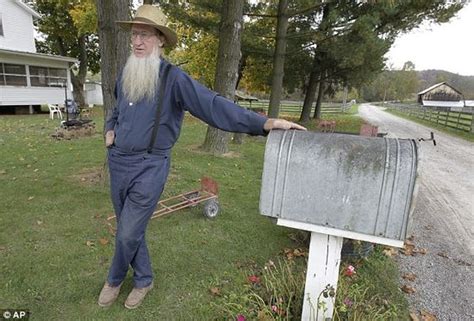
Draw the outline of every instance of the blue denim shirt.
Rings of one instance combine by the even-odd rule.
[[[185,111],[189,111],[194,116],[215,127],[225,131],[246,133],[254,135],[266,135],[263,126],[267,118],[252,111],[247,110],[239,106],[205,87],[193,79],[178,67],[174,66],[169,72],[165,89],[163,105],[156,140],[153,149],[162,151],[171,149],[177,140],[179,136]],[[114,145],[123,151],[138,152],[146,150],[150,142],[157,106],[158,91],[152,100],[142,100],[136,103],[130,103],[123,94],[120,76],[115,87],[116,105],[111,115],[106,122],[106,131],[114,130],[115,134]],[[162,58],[160,68],[160,76],[164,68],[169,63]]]

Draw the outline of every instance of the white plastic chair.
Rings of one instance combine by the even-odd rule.
[[[62,113],[60,109],[57,105],[48,104],[48,106],[50,114],[50,118],[53,119],[54,119],[54,115],[56,114],[58,115],[58,119],[63,119]]]

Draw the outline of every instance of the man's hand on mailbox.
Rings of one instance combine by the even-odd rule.
[[[306,128],[300,125],[283,119],[279,119],[269,118],[264,124],[264,130],[268,132],[272,130],[273,129],[280,129],[287,130],[292,129],[303,130],[307,130]]]

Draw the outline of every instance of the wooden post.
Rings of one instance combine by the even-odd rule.
[[[320,233],[312,232],[311,236],[304,296],[303,308],[301,320],[308,321],[323,321],[327,319],[332,319],[336,291],[339,273],[339,269],[341,258],[341,253],[343,237],[339,237]]]
[[[471,110],[471,121],[470,132],[473,133],[474,133],[474,112],[473,114]]]

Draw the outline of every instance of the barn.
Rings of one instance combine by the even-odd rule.
[[[445,82],[441,82],[430,87],[418,93],[418,103],[424,106],[451,107],[464,107],[464,97],[462,93],[450,85]]]

